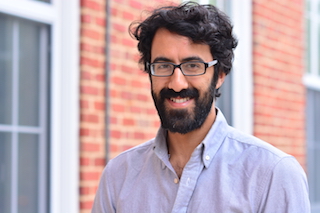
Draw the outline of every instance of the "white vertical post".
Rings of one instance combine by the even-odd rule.
[[[253,130],[253,83],[252,60],[252,4],[251,0],[244,0],[240,1],[236,0],[232,0],[232,18],[234,26],[234,31],[239,41],[238,46],[235,51],[235,55],[232,84],[233,88],[232,95],[233,93],[233,126],[238,129],[250,134],[252,134]]]

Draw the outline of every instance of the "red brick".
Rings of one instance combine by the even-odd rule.
[[[81,15],[81,22],[86,23],[90,23],[91,21],[91,16],[89,15]]]
[[[123,145],[122,147],[122,151],[124,151],[132,148],[134,146],[130,145]]]
[[[92,74],[90,72],[82,71],[81,74],[81,79],[89,80],[92,79]]]
[[[105,36],[97,31],[88,29],[81,29],[81,34],[85,37],[86,37],[97,40],[98,38],[98,40],[103,38]]]
[[[136,47],[137,43],[132,39],[122,39],[122,45],[130,47]]]
[[[94,106],[96,110],[99,110],[104,111],[105,109],[105,103],[103,102],[96,101],[95,103],[94,101]]]
[[[135,121],[132,119],[123,119],[123,125],[126,126],[134,126],[135,125]]]
[[[145,133],[143,132],[134,132],[134,139],[145,139],[146,137],[145,138]]]
[[[112,130],[110,133],[111,138],[119,138],[117,139],[121,138],[121,134],[122,135],[120,131]]]
[[[129,66],[123,65],[122,64],[121,69],[122,71],[126,73],[132,73],[133,72],[133,68]]]
[[[86,57],[81,57],[80,60],[80,64],[82,65],[86,65],[98,68],[104,68],[104,62],[100,61],[99,60]]]
[[[124,105],[116,104],[112,104],[111,108],[112,108],[113,111],[118,112],[124,112],[125,110],[125,106]]]
[[[89,136],[90,134],[90,129],[85,128],[81,128],[80,131],[80,136]]]
[[[91,210],[93,205],[93,201],[81,201],[80,204],[80,209],[87,210]]]
[[[113,77],[111,80],[113,83],[121,85],[126,85],[127,81],[122,77]]]
[[[95,19],[95,23],[100,26],[105,27],[106,23],[106,20],[104,18],[100,18],[98,17],[96,18]]]
[[[113,28],[118,31],[121,32],[127,32],[127,27],[126,26],[121,24],[113,23]]]
[[[80,179],[83,180],[99,180],[101,173],[99,172],[80,172]]]
[[[134,14],[132,12],[124,11],[123,14],[123,18],[129,20],[134,20]]]
[[[80,190],[79,191],[81,195],[86,195],[91,194],[90,191],[91,193],[90,187],[80,187]]]
[[[105,79],[105,75],[103,74],[98,74],[96,75],[95,76],[95,80],[102,82],[103,82],[107,79]]]
[[[130,0],[129,3],[130,6],[137,9],[141,10],[143,6],[141,2],[133,0]]]
[[[80,92],[84,94],[97,95],[99,92],[97,88],[90,86],[81,86],[80,88]]]
[[[101,144],[100,146],[100,144],[92,143],[82,143],[81,145],[81,149],[82,151],[91,152],[96,152],[100,151]]]
[[[118,123],[118,119],[115,117],[111,117],[109,118],[110,124],[117,124]]]
[[[137,100],[138,100],[146,102],[149,100],[149,96],[147,95],[139,94],[136,96]]]
[[[105,166],[106,164],[105,158],[96,158],[94,162],[96,163],[93,163],[97,166]]]
[[[115,144],[111,144],[109,145],[110,147],[110,152],[112,153],[116,153],[120,151],[120,149],[119,145]]]
[[[135,113],[141,113],[142,112],[142,108],[141,107],[137,107],[133,106],[131,107],[130,108],[130,112]]]
[[[90,106],[89,101],[85,100],[80,100],[80,108],[83,109],[88,109]]]
[[[90,165],[90,159],[88,158],[80,158],[80,165],[82,166],[86,166]]]
[[[83,121],[91,123],[98,123],[99,121],[99,116],[95,114],[81,114],[80,119],[81,117],[81,121]]]
[[[130,92],[121,92],[121,98],[126,99],[133,99],[133,94]]]
[[[89,8],[96,11],[103,11],[105,10],[105,6],[104,8],[103,4],[98,3],[97,1],[91,0],[81,0],[81,6],[84,7]]]

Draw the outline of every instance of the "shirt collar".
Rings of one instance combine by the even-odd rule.
[[[166,140],[167,136],[167,130],[164,129],[160,127],[157,134],[155,138],[154,146],[153,148],[155,153],[162,162],[162,168],[163,170],[166,166],[169,167],[170,167],[169,157],[168,152]]]
[[[208,167],[214,158],[217,152],[224,140],[227,135],[227,131],[228,125],[226,120],[223,114],[220,110],[220,109],[216,108],[217,110],[217,114],[216,119],[214,123],[205,138],[202,142],[204,149],[203,147],[203,152],[202,156],[203,162],[206,168],[208,168]]]
[[[219,148],[223,142],[227,134],[228,125],[225,118],[220,109],[216,108],[217,110],[217,114],[216,119],[214,123],[206,136],[202,142],[202,143],[198,145],[198,149],[202,148],[203,150],[202,155],[202,159],[205,167],[207,168],[210,164],[213,159]],[[160,127],[156,136],[154,144],[154,151],[158,157],[162,160],[163,164],[162,163],[163,170],[166,166],[168,167],[172,167],[169,161],[167,145],[166,140],[167,135],[167,131]]]

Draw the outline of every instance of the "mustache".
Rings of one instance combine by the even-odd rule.
[[[177,92],[172,89],[165,88],[160,91],[160,96],[162,99],[171,98],[179,97],[184,98],[188,97],[193,98],[198,98],[199,96],[199,91],[197,89],[193,88],[184,89],[178,92]]]

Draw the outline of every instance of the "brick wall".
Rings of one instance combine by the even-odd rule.
[[[80,206],[81,212],[90,212],[101,172],[105,165],[105,89],[105,47],[106,49],[105,36],[106,32],[105,27],[106,18],[105,7],[106,2],[103,0],[81,0],[81,7],[80,56],[80,68],[81,72],[80,87],[80,163]]]
[[[303,62],[304,58],[303,18],[304,0],[297,0],[293,1],[287,0],[279,1],[253,0],[253,60],[254,82],[254,134],[276,146],[288,153],[293,154],[304,167],[305,164],[305,89],[302,83],[302,78],[304,71],[304,66]]]

